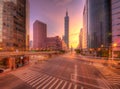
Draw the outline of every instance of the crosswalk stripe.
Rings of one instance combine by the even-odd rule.
[[[75,85],[74,89],[77,89],[77,85]]]
[[[111,83],[120,83],[120,81],[108,81]]]
[[[52,80],[51,81],[54,79],[56,78],[54,78],[52,79],[52,76],[50,77],[46,80],[36,87],[36,89],[38,89],[50,80],[51,78]]]
[[[20,76],[21,79],[27,82],[30,81],[32,80],[30,79],[34,79],[37,75],[38,76],[37,74],[32,74],[30,75],[26,75]]]
[[[68,89],[70,89],[72,85],[72,83],[70,83]]]
[[[52,88],[59,80],[58,78],[50,87],[49,89],[53,89]]]
[[[53,78],[50,82],[45,85],[42,89],[46,89],[46,88],[51,82],[55,80],[55,78]]]
[[[27,74],[23,75],[21,74],[16,76],[23,80],[27,78],[28,79],[30,79],[28,78],[32,76],[35,75],[31,73],[31,75]]]
[[[63,80],[62,79],[58,85],[57,85],[55,89],[59,89],[57,88],[62,84]]]
[[[62,88],[63,89],[64,89],[65,85],[66,86],[67,83],[66,80]]]
[[[41,79],[48,76],[44,75],[43,76],[30,83],[30,85],[32,85],[39,81]]]
[[[45,80],[46,79],[50,77],[48,76],[43,78],[41,79],[43,80],[41,80],[32,86],[33,87],[37,86],[37,85]]]
[[[29,80],[28,83],[29,83],[41,77],[42,76],[44,75],[42,74],[41,74],[38,76],[33,77],[33,79]]]

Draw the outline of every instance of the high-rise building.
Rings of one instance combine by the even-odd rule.
[[[65,31],[64,36],[64,40],[67,45],[68,49],[69,47],[69,20],[68,11],[66,11],[66,15],[64,19],[64,33]]]
[[[26,48],[26,23],[27,25],[26,16],[26,2],[27,4],[26,0],[0,0],[0,50],[7,50],[5,51],[12,50],[25,50]]]
[[[30,27],[29,29],[30,25],[29,27],[30,22],[29,24],[30,20],[30,5],[29,0],[26,0],[26,50],[29,50],[29,46],[30,48],[29,44],[30,36],[29,37],[30,33],[29,34]]]
[[[87,21],[88,27],[88,47],[91,48],[97,48],[101,47],[102,44],[104,47],[108,47],[111,43],[111,36],[112,38],[111,33],[111,4],[110,0],[87,0],[87,3],[86,3],[88,7],[87,9],[88,11],[88,23]]]
[[[83,50],[87,50],[88,46],[88,7],[87,3],[89,2],[86,1],[83,12],[83,28],[82,32],[83,36],[82,34],[82,42],[83,40],[82,44],[83,42],[82,48]]]
[[[83,29],[81,27],[79,35],[79,47],[77,48],[82,49],[83,49]]]
[[[113,51],[117,51],[114,53],[119,53],[120,55],[120,0],[111,0],[112,8],[112,44],[117,44],[117,46],[115,47],[113,47]]]
[[[46,49],[46,45],[47,31],[47,25],[44,23],[37,20],[36,20],[33,25],[33,48],[38,50],[45,49]]]

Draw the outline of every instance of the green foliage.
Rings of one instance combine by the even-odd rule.
[[[81,52],[81,50],[79,49],[75,49],[75,52],[78,54],[82,53]]]
[[[60,50],[58,51],[63,54],[67,51],[64,50]]]

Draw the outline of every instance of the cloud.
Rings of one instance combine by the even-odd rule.
[[[65,5],[73,1],[74,0],[52,0],[54,1],[56,5],[60,6]]]

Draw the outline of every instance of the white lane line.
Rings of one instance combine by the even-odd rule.
[[[82,89],[84,89],[83,85],[81,88]]]
[[[38,89],[46,83],[51,79],[52,79],[52,77],[49,77],[49,78],[37,86],[36,89]],[[55,78],[53,78],[53,79],[54,79]]]
[[[70,89],[72,85],[72,83],[70,83],[68,89]]]
[[[21,79],[27,82],[36,77],[37,76],[39,75],[37,74],[30,74],[32,75],[27,75],[21,76]]]
[[[31,80],[27,81],[29,83],[37,79],[44,74],[40,74],[42,75],[36,76],[37,75],[33,76],[33,78]]]
[[[75,63],[75,76],[74,77],[76,83],[77,80],[77,65]]]
[[[33,83],[37,83],[39,80],[45,78],[43,77],[47,77],[48,76],[44,75],[34,81],[30,83],[31,86],[35,84]]]
[[[41,80],[33,85],[32,87],[34,87],[45,80],[46,79],[50,77],[48,76],[46,77],[45,77]]]
[[[67,84],[66,80],[62,88],[63,89],[64,89]]]
[[[31,73],[31,75],[27,74],[18,76],[20,78],[24,80],[24,79],[28,80],[26,78],[30,79],[28,78],[31,77],[35,76],[35,74]]]
[[[77,85],[76,86],[75,84],[74,89],[77,89]]]
[[[57,88],[62,84],[63,80],[62,79],[58,85],[57,85],[55,89],[59,89]]]
[[[46,89],[46,88],[49,84],[55,80],[55,78],[51,79],[53,80],[49,80],[51,81],[45,85],[42,89]]]
[[[41,74],[41,75],[35,77],[27,82],[27,83],[31,83],[37,80],[42,76],[45,74]]]
[[[105,87],[95,85],[87,83],[80,81],[76,81],[79,83],[86,85],[91,86],[95,88],[97,88],[104,89]]]
[[[59,80],[58,78],[50,87],[49,89],[53,89],[52,88]]]

